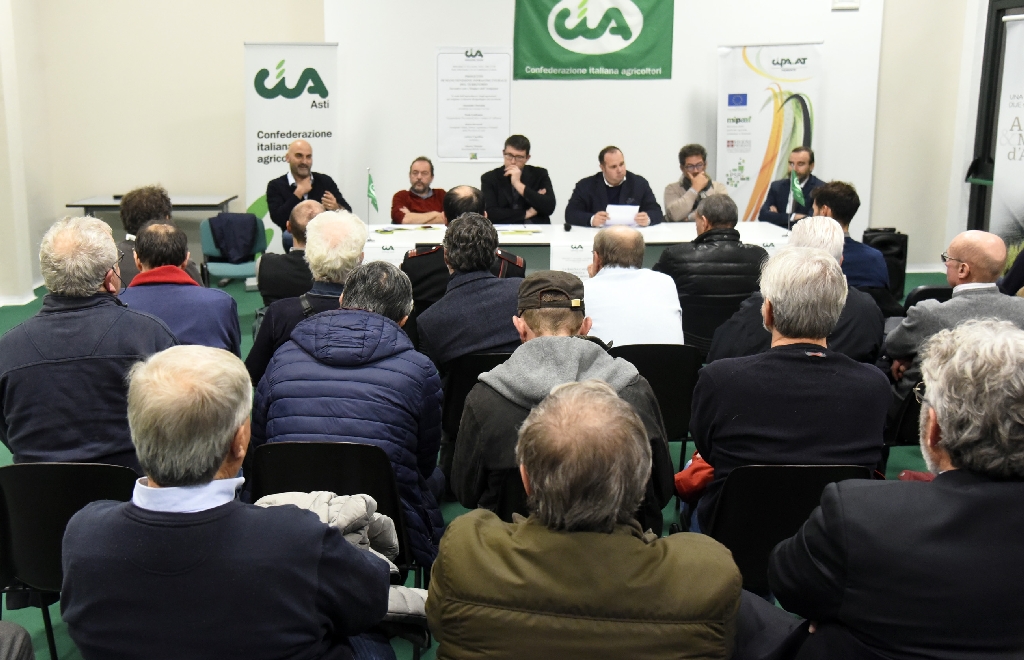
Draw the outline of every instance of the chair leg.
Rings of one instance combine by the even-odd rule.
[[[51,660],[58,660],[58,656],[55,643],[51,620],[48,607],[46,604],[41,607],[45,631]]]

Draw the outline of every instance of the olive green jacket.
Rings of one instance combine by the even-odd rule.
[[[646,658],[729,658],[732,654],[742,579],[728,549],[707,536],[687,533],[659,539],[644,538],[638,526],[619,525],[612,534],[553,531],[531,519],[507,525],[490,511],[479,509],[455,519],[442,538],[438,557],[433,566],[426,608],[430,629],[438,641],[437,659],[492,658]]]

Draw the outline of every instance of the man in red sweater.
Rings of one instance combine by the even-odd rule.
[[[434,189],[430,188],[434,175],[433,165],[429,158],[422,156],[415,159],[410,166],[409,177],[411,186],[410,190],[403,190],[394,194],[392,202],[391,217],[394,224],[424,224],[445,222],[442,212],[445,189]]]

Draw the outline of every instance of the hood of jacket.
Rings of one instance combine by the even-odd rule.
[[[319,313],[300,322],[292,332],[291,338],[302,349],[323,364],[342,367],[356,367],[371,364],[405,351],[413,350],[412,342],[397,323],[381,315],[361,310],[339,309]]]
[[[532,408],[548,395],[553,387],[564,383],[596,379],[605,381],[617,392],[639,381],[639,373],[631,363],[619,358],[613,358],[598,344],[581,337],[554,337],[544,336],[530,340],[518,348],[505,363],[486,373],[480,375],[479,380],[487,384],[508,400],[524,408]]]

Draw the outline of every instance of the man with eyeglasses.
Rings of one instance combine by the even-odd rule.
[[[999,291],[995,283],[1002,273],[1008,253],[1001,237],[988,232],[972,230],[957,234],[941,257],[946,267],[947,282],[953,287],[952,299],[942,304],[935,300],[924,300],[908,310],[907,316],[886,338],[882,352],[892,359],[891,373],[894,383],[895,400],[890,411],[890,421],[894,421],[902,403],[921,379],[920,348],[928,338],[942,330],[952,328],[969,319],[990,318],[1009,321],[1024,330],[1024,299],[1005,295]]]
[[[668,184],[664,192],[665,220],[669,222],[696,221],[696,207],[701,200],[712,195],[728,195],[728,190],[724,184],[712,180],[706,173],[707,152],[703,146],[698,144],[687,144],[679,151],[679,161],[682,174],[678,181]]]
[[[176,338],[163,322],[147,314],[129,309],[115,296],[122,287],[118,273],[119,256],[109,226],[92,217],[59,219],[43,236],[39,256],[41,273],[49,293],[44,297],[41,311],[0,337],[0,440],[11,450],[15,463],[44,462],[89,462],[125,465],[141,473],[128,427],[126,376],[134,364],[177,343]]]
[[[550,217],[556,206],[553,188],[547,170],[527,164],[530,159],[530,142],[524,135],[512,135],[505,142],[503,150],[504,165],[481,175],[481,186],[484,196],[487,217],[495,224],[550,224]]]
[[[815,162],[814,153],[809,147],[801,146],[792,150],[788,160],[789,173],[787,177],[771,183],[765,200],[759,213],[758,221],[768,222],[787,228],[793,223],[812,214],[812,192],[825,183],[812,174]]]

